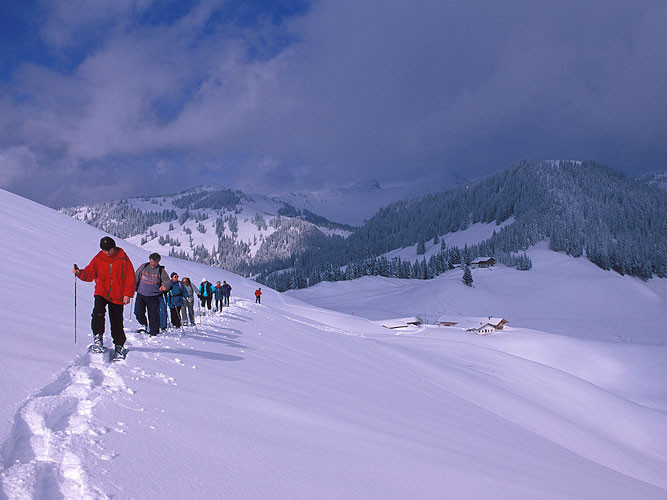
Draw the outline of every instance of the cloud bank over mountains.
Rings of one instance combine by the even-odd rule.
[[[528,2],[447,2],[426,0],[413,4],[396,1],[245,2],[241,1],[159,2],[126,0],[110,2],[30,2],[29,8],[1,7],[7,28],[1,38],[5,58],[0,71],[0,186],[53,206],[184,189],[202,182],[216,182],[248,191],[274,192],[345,185],[367,177],[395,183],[448,171],[471,178],[496,171],[519,159],[591,158],[636,174],[665,167],[667,118],[659,104],[667,101],[666,5],[663,1]]]

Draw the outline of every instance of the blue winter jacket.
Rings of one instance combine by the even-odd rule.
[[[168,304],[170,308],[179,307],[183,305],[183,299],[188,296],[188,294],[185,288],[180,281],[172,282],[172,287],[168,294]]]
[[[222,300],[222,299],[224,295],[224,289],[222,286],[218,287],[217,286],[213,289],[214,293],[214,298],[219,301]]]

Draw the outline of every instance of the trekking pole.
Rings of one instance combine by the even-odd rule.
[[[77,277],[75,273],[74,278],[74,342],[76,345],[77,341]],[[79,269],[77,265],[75,263],[74,265],[74,269],[77,270]]]

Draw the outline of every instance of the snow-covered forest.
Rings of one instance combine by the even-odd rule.
[[[552,249],[577,257],[585,254],[592,261],[604,269],[613,269],[620,273],[648,278],[655,274],[662,277],[667,275],[667,193],[650,184],[632,178],[606,167],[590,162],[525,162],[475,183],[448,192],[430,195],[407,202],[398,202],[383,209],[349,238],[347,244],[351,255],[378,254],[454,231],[461,230],[476,222],[502,222],[511,217],[515,221],[491,237],[488,242],[490,252],[514,252],[525,249],[539,241],[548,238]]]

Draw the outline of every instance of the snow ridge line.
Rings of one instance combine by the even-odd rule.
[[[51,498],[58,490],[64,498],[76,498],[96,500],[109,498],[105,493],[90,483],[85,464],[95,464],[99,459],[110,460],[112,456],[103,452],[98,437],[108,431],[94,424],[93,409],[104,398],[116,392],[127,390],[117,368],[109,364],[109,350],[101,356],[85,354],[78,357],[51,383],[27,399],[16,413],[12,430],[2,447],[2,470],[0,480],[4,493],[9,500],[19,500],[37,498]]]

